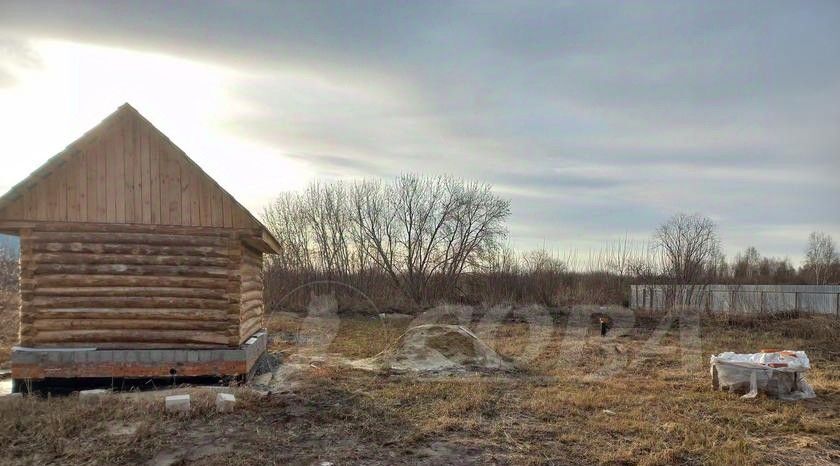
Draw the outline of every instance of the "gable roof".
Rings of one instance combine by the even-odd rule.
[[[67,222],[183,226],[258,230],[262,250],[276,253],[279,245],[264,225],[133,107],[126,103],[58,154],[54,156],[0,198],[0,221],[9,231],[26,222]]]

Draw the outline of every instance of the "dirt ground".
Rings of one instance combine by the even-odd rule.
[[[371,372],[315,361],[293,374],[294,382],[280,386],[264,398],[247,391],[238,391],[239,405],[233,414],[215,414],[210,393],[197,393],[194,409],[186,416],[164,414],[160,400],[111,395],[93,403],[81,403],[73,397],[0,401],[0,463],[13,464],[477,464],[838,464],[840,457],[840,323],[836,319],[807,317],[768,321],[730,321],[703,319],[699,334],[702,347],[696,352],[681,350],[678,325],[661,327],[660,344],[650,345],[662,316],[636,315],[628,328],[602,339],[592,321],[571,324],[566,312],[552,311],[549,322],[504,321],[484,341],[518,365],[514,372],[496,373],[415,375]],[[724,351],[751,352],[770,347],[808,351],[813,369],[807,377],[817,394],[817,399],[787,403],[762,396],[746,401],[733,394],[710,390],[708,355]],[[364,316],[344,316],[327,351],[349,359],[373,356],[395,341],[409,324],[408,320],[386,320]],[[292,314],[277,314],[270,322],[274,353],[287,360],[295,358],[302,319]]]

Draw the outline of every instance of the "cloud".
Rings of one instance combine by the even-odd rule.
[[[235,68],[242,74],[228,92],[252,112],[225,120],[223,129],[271,147],[326,177],[390,176],[401,172],[444,173],[492,182],[513,201],[512,233],[528,242],[540,237],[566,242],[651,230],[674,211],[699,211],[718,219],[724,231],[799,256],[801,245],[780,246],[774,232],[821,228],[840,236],[830,199],[840,199],[840,133],[835,129],[840,116],[840,3],[814,2],[805,6],[765,2],[658,2],[640,3],[584,2],[352,2],[300,2],[210,3],[202,7],[164,2],[110,2],[68,5],[58,2],[5,2],[0,8],[0,27],[16,38],[47,37],[164,53]]]
[[[15,70],[22,68],[38,68],[41,64],[40,58],[25,41],[7,37],[0,36],[0,88],[6,87],[10,87],[17,82]]]

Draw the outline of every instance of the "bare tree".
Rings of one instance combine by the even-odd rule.
[[[379,278],[383,275],[413,303],[426,301],[433,280],[442,294],[451,294],[465,270],[478,267],[486,257],[493,255],[506,233],[504,222],[509,214],[509,202],[495,196],[489,185],[447,177],[426,177],[403,175],[388,184],[378,181],[362,181],[349,186],[342,183],[313,183],[304,192],[281,195],[264,213],[264,220],[280,243],[282,251],[275,263],[285,270],[306,270],[345,280],[373,271]]]
[[[558,297],[555,295],[561,290],[563,277],[567,270],[566,264],[558,258],[548,253],[545,249],[526,252],[522,256],[523,272],[529,277],[528,284],[532,290],[533,296],[537,299],[539,303],[547,306],[555,304]]]
[[[497,198],[488,184],[470,183],[447,177],[425,178],[412,175],[403,175],[390,184],[362,183],[357,185],[352,198],[359,244],[370,259],[385,271],[394,283],[415,303],[423,302],[433,276],[440,277],[441,286],[452,289],[466,268],[479,263],[482,255],[492,254],[506,234],[503,222],[509,214],[509,201]]]
[[[0,244],[0,310],[6,308],[9,302],[16,296],[18,291],[19,271],[19,259],[17,254],[8,246]]]
[[[347,190],[344,184],[338,182],[330,184],[314,183],[309,186],[304,199],[304,215],[311,230],[311,234],[315,248],[314,253],[320,269],[342,278],[349,276],[356,269],[350,241],[351,213],[346,201]]]
[[[733,268],[734,278],[740,283],[754,283],[758,278],[760,274],[760,267],[762,259],[761,255],[755,247],[750,246],[742,253],[736,254],[734,261]]]
[[[714,267],[714,262],[720,253],[720,242],[717,232],[716,224],[710,219],[699,214],[688,215],[680,212],[672,217],[658,228],[654,234],[654,244],[656,249],[661,252],[666,274],[675,286],[674,294],[670,299],[682,301],[687,304],[692,298],[697,285],[703,286],[700,282],[704,277],[708,268]]]
[[[828,234],[821,232],[812,232],[809,237],[804,267],[813,278],[813,283],[820,285],[829,283],[832,278],[832,269],[836,268],[840,262],[833,238]]]
[[[306,209],[307,202],[302,194],[294,193],[284,193],[277,197],[274,202],[265,208],[263,214],[264,221],[280,244],[279,256],[272,258],[273,263],[285,269],[309,271],[315,269],[312,237],[310,231]]]

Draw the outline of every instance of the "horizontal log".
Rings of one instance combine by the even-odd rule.
[[[241,304],[240,309],[240,313],[245,313],[250,311],[256,308],[260,308],[264,305],[262,300],[255,300],[247,302]]]
[[[243,246],[241,249],[243,257],[255,258],[259,258],[258,259],[263,257],[263,252],[261,251],[255,250],[247,245]]]
[[[240,311],[240,316],[251,315],[259,315],[263,313],[263,306],[261,302],[250,304],[246,307],[243,307]]]
[[[220,344],[224,345],[228,343],[228,336],[222,333],[203,331],[172,330],[144,331],[140,330],[64,330],[60,331],[39,331],[31,340],[36,343],[49,342],[53,343],[64,342],[71,343],[75,342],[118,343],[160,343],[164,342],[175,344],[185,343],[212,344]]]
[[[206,266],[227,267],[231,264],[227,257],[212,257],[177,255],[121,254],[96,254],[68,252],[70,253],[35,253],[31,255],[26,255],[21,258],[22,263],[32,262],[38,264],[117,264],[140,265],[163,265],[186,266]]]
[[[241,292],[256,291],[263,292],[263,283],[251,280],[243,280],[241,287]]]
[[[116,297],[170,297],[193,298],[221,299],[230,300],[232,296],[224,290],[207,288],[149,287],[118,287],[41,287],[30,292],[34,296],[85,297],[111,296]]]
[[[253,309],[247,312],[243,312],[240,316],[241,322],[246,322],[254,318],[262,318],[263,313],[262,312],[262,308],[256,308],[258,309]]]
[[[28,239],[33,242],[50,242],[69,243],[73,242],[90,243],[131,243],[172,246],[227,246],[229,242],[228,238],[211,236],[164,234],[150,233],[104,232],[49,232],[35,231]]]
[[[100,308],[183,308],[206,309],[225,309],[229,304],[227,300],[198,298],[172,297],[92,297],[48,297],[36,296],[31,303],[35,308],[70,308],[77,307]]]
[[[55,232],[119,232],[142,233],[151,233],[212,236],[230,238],[234,235],[245,236],[257,236],[261,234],[261,228],[234,228],[164,225],[120,224],[76,222],[33,222],[30,226],[34,231]]]
[[[240,344],[247,340],[251,336],[258,330],[262,327],[260,318],[256,318],[244,323],[240,328]]]
[[[244,303],[244,302],[255,300],[263,301],[263,293],[262,289],[257,291],[252,291],[242,292],[240,297],[240,301]]]
[[[27,319],[31,316],[34,309],[29,301],[22,301],[20,305],[20,318],[22,322]]]
[[[264,307],[262,302],[250,302],[243,306],[239,308],[239,314],[242,315],[255,312],[263,313]]]
[[[100,264],[36,264],[32,266],[36,275],[55,274],[98,274],[160,276],[212,277],[227,277],[235,275],[235,271],[221,267],[185,266],[151,265]]]
[[[241,274],[241,280],[244,285],[251,285],[262,286],[264,282],[262,274],[257,276],[248,274]]]
[[[179,255],[213,257],[228,257],[229,249],[224,247],[206,246],[174,246],[128,243],[94,243],[72,242],[68,243],[52,242],[34,243],[32,247],[33,252],[45,251],[50,252],[71,252],[101,254],[160,255]]]
[[[58,287],[113,286],[131,286],[201,288],[228,289],[231,285],[231,280],[224,278],[186,277],[142,276],[99,274],[84,275],[76,274],[55,274],[53,275],[41,275],[28,279],[21,278],[21,283],[34,287]]]
[[[262,324],[261,319],[257,318],[245,323],[240,329],[239,335],[241,339],[240,344],[246,340],[261,328],[262,328]]]
[[[239,325],[240,329],[246,328],[256,322],[258,324],[262,322],[262,315],[253,315],[247,317],[249,318],[241,320]]]
[[[261,265],[250,264],[244,261],[241,265],[241,269],[242,269],[244,273],[246,271],[255,275],[259,275],[261,274],[263,269]]]
[[[111,349],[170,349],[174,348],[181,349],[219,349],[235,347],[239,345],[227,343],[225,344],[203,343],[179,342],[165,342],[167,341],[149,343],[147,342],[113,342],[91,341],[57,342],[42,342],[27,342],[25,345],[22,341],[22,346],[36,346],[40,348],[84,348]]]
[[[279,247],[270,235],[264,235],[261,237],[241,237],[242,244],[255,251],[270,254],[278,253]]]
[[[194,330],[199,331],[203,330],[221,332],[227,334],[228,328],[228,323],[219,321],[191,320],[132,319],[48,319],[36,321],[32,326],[38,331],[88,330],[148,330],[152,331],[167,330]]]
[[[253,267],[259,269],[263,269],[263,263],[262,258],[255,258],[246,255],[242,257],[242,264]]]
[[[19,335],[23,337],[24,336],[33,336],[36,332],[34,322],[21,322],[19,328]]]
[[[28,324],[35,322],[35,311],[29,311],[31,312],[21,313],[20,318],[20,323],[21,325]]]
[[[258,321],[255,324],[245,329],[243,329],[239,336],[239,341],[237,346],[241,346],[252,336],[259,331],[262,327]]]
[[[178,308],[164,309],[142,308],[100,308],[79,307],[75,308],[61,308],[39,309],[30,312],[35,321],[42,319],[147,319],[174,320],[197,320],[229,322],[229,316],[226,311],[215,309],[198,309]]]

